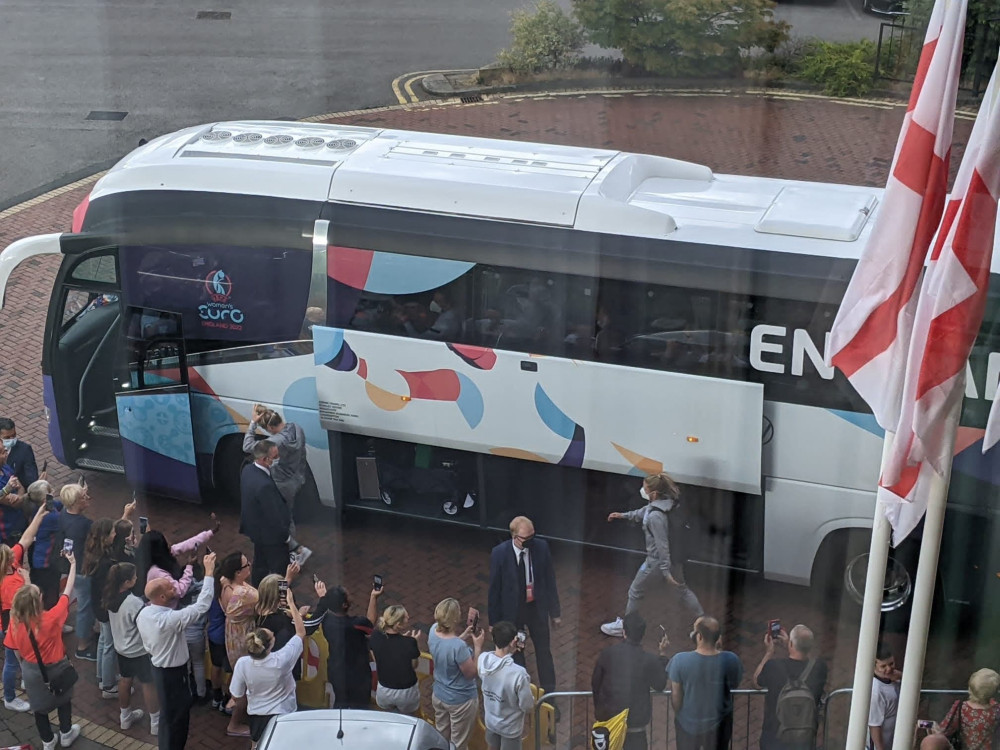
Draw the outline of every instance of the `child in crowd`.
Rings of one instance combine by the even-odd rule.
[[[895,661],[891,649],[884,643],[879,643],[876,653],[869,718],[869,750],[892,750],[899,696],[899,682],[901,678],[901,672],[895,669]]]
[[[184,632],[189,655],[189,663],[197,697],[200,703],[206,699],[205,645],[205,635],[208,616],[207,612],[186,627]],[[204,570],[200,563],[195,562],[193,566],[193,580],[187,593],[180,601],[178,607],[183,608],[196,601],[203,587],[204,581]]]

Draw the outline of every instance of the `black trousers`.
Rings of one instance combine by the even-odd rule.
[[[727,750],[731,740],[733,725],[733,714],[728,714],[717,726],[710,730],[696,734],[687,733],[681,726],[675,716],[676,745],[678,750]]]
[[[40,736],[44,742],[51,742],[55,739],[55,735],[51,726],[48,714],[42,713],[34,713],[36,725]],[[57,707],[60,732],[69,732],[72,727],[72,704],[68,702]]]
[[[525,629],[533,643],[535,653],[539,687],[547,693],[555,691],[555,676],[554,665],[550,647],[550,634],[549,623],[547,614],[539,609],[536,602],[520,605],[516,625],[519,629]],[[524,652],[519,651],[514,654],[514,662],[526,667]]]
[[[42,596],[43,606],[46,609],[51,609],[58,601],[60,593],[61,571],[57,564],[49,567],[31,568],[31,581],[39,587]],[[96,596],[100,597],[101,593]]]
[[[257,586],[263,578],[270,574],[284,575],[290,562],[289,552],[287,543],[277,544],[254,544],[254,551],[251,576],[253,585]]]
[[[165,668],[153,667],[153,679],[157,692],[161,708],[161,714],[158,733],[158,750],[183,750],[187,741],[192,700],[187,672],[187,665],[182,666]]]
[[[633,732],[631,731],[626,732],[623,748],[623,750],[647,750],[648,746],[647,729],[644,727],[642,731]]]

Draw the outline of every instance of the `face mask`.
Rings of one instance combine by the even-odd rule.
[[[3,439],[2,443],[5,449],[9,451],[14,446],[17,441],[17,438],[9,438],[7,439]]]
[[[521,540],[522,545],[525,549],[529,549],[533,546],[534,542],[534,537],[529,538]]]
[[[436,314],[440,314],[443,310],[439,304],[435,301],[431,301],[428,307],[431,312]]]
[[[644,501],[649,501],[650,497],[646,490],[645,486],[643,486],[640,490],[640,495]]]

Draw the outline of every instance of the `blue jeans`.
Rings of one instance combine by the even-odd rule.
[[[100,627],[100,632],[97,649],[97,674],[102,689],[111,690],[117,685],[117,656],[114,648],[113,637],[110,624],[101,622]]]
[[[3,697],[5,701],[12,701],[15,697],[15,691],[19,666],[17,652],[13,649],[5,647],[5,653],[3,670],[2,675]]]
[[[78,650],[89,645],[92,639],[95,620],[91,599],[91,582],[89,576],[77,575],[76,577],[73,591],[77,599],[77,611],[75,629]]]

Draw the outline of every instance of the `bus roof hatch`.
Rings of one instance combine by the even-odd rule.
[[[874,211],[878,201],[875,191],[863,189],[844,191],[834,191],[818,186],[790,186],[782,188],[756,225],[754,230],[764,233],[797,236],[825,240],[833,240],[851,242],[857,239]]]

